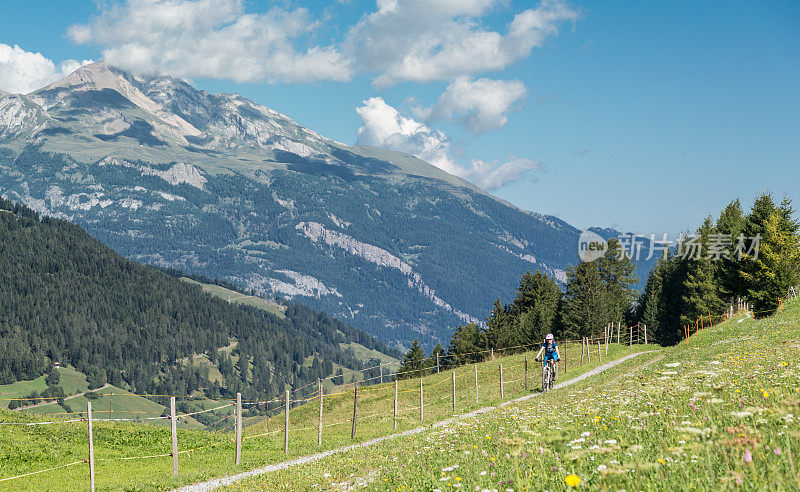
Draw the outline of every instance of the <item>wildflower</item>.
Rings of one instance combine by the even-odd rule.
[[[666,463],[667,462],[663,459],[659,458],[658,461],[660,464],[665,465]]]
[[[775,447],[773,451],[774,454],[778,456],[780,456],[781,455],[781,451],[780,447]]]
[[[575,487],[579,485],[581,481],[581,479],[576,475],[572,474],[565,476],[565,481],[568,486],[571,487]]]
[[[763,397],[765,398],[769,398],[769,392],[765,390],[763,393]]]
[[[752,461],[752,455],[750,451],[749,450],[745,450],[743,456],[743,461],[746,463],[751,463]]]

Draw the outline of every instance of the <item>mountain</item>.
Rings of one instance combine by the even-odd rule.
[[[170,76],[136,76],[101,63],[84,66],[61,81],[26,95],[5,95],[0,98],[0,195],[24,203],[41,214],[70,220],[84,227],[91,235],[133,260],[218,278],[263,294],[298,300],[325,311],[402,348],[418,337],[425,345],[445,340],[458,323],[482,320],[494,298],[510,299],[522,272],[538,269],[564,282],[567,264],[576,263],[578,230],[558,218],[523,211],[413,156],[376,148],[347,145],[327,139],[279,113],[234,94],[211,94]]]
[[[335,366],[361,370],[368,366],[353,350],[398,356],[397,352],[363,332],[302,305],[288,305],[280,317],[259,308],[235,305],[205,292],[199,284],[187,282],[120,256],[72,223],[54,218],[41,218],[31,209],[0,199],[0,310],[0,385],[38,378],[55,363],[69,364],[88,376],[93,388],[107,383],[148,394],[188,394],[202,387],[208,393],[212,385],[202,366],[179,363],[181,359],[205,353],[217,363],[225,381],[213,393],[240,391],[253,396],[270,397],[281,393],[286,384],[296,388],[333,374]],[[235,363],[221,361],[217,349],[234,346]]]

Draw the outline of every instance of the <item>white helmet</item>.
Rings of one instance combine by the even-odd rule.
[[[554,335],[551,333],[550,333],[546,335],[545,340],[552,340],[554,339]]]

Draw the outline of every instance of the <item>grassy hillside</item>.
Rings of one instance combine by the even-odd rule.
[[[94,431],[97,462],[97,481],[99,490],[158,490],[247,470],[286,459],[283,449],[283,414],[273,415],[269,422],[246,412],[242,465],[233,466],[234,448],[230,432],[214,432],[186,429],[182,418],[179,423],[180,477],[172,478],[170,456],[161,456],[170,450],[169,429],[142,423],[116,422],[96,422]],[[83,421],[65,424],[29,426],[4,425],[0,438],[0,479],[76,462],[87,456],[86,425]],[[324,400],[324,440],[322,449],[316,445],[316,425],[318,401],[290,410],[290,458],[351,443],[352,387],[326,396]],[[473,366],[457,368],[457,413],[500,402],[498,364],[504,364],[505,399],[536,391],[538,375],[531,368],[530,377],[531,392],[524,389],[524,355],[518,354],[479,364],[480,404],[475,403]],[[393,383],[362,388],[360,392],[357,441],[394,433],[391,415]],[[0,483],[0,490],[16,490],[20,488],[56,490],[75,490],[86,486],[87,467],[83,462],[57,470]],[[452,416],[450,372],[424,377],[425,425]],[[400,381],[398,431],[419,427],[419,379]],[[567,352],[569,373],[564,377],[571,377],[598,365],[596,359],[578,368],[579,350],[576,345]],[[15,412],[0,412],[0,423],[36,421],[36,417]],[[611,345],[609,359],[645,348]],[[215,402],[193,398],[192,411],[203,405],[210,409]],[[102,411],[107,411],[107,400],[92,405]],[[154,455],[158,457],[131,460],[122,458]],[[230,424],[231,418],[221,424]]]
[[[745,490],[800,490],[800,432],[796,422],[800,405],[800,303],[794,300],[776,317],[756,320],[742,316],[691,336],[689,343],[641,356],[578,384],[414,436],[326,458],[314,464],[261,476],[231,488],[238,490],[339,490],[358,485],[365,490],[442,490],[460,487],[466,490],[565,490],[572,485],[597,490],[714,490],[739,488]]]
[[[271,301],[255,296],[246,295],[218,285],[212,284],[202,283],[187,277],[181,277],[180,280],[200,286],[204,292],[223,299],[229,303],[236,305],[244,305],[254,307],[268,312],[281,318],[285,318],[284,312],[285,308]]]
[[[43,390],[43,376],[58,362],[87,376],[71,385],[98,387],[108,384],[140,394],[194,394],[201,392],[214,398],[233,397],[238,391],[250,398],[269,398],[289,387],[299,387],[331,374],[335,364],[354,370],[365,369],[365,361],[341,346],[355,343],[366,349],[393,355],[398,353],[364,333],[326,315],[295,303],[278,310],[273,304],[215,286],[184,282],[165,272],[127,260],[94,239],[76,225],[49,217],[41,217],[29,208],[0,199],[0,292],[0,370],[1,396],[19,397]],[[216,375],[211,368],[182,363],[201,353],[212,354],[236,341],[235,349],[214,361],[219,367]],[[46,396],[58,396],[58,385],[53,385]],[[80,391],[62,386],[66,395]],[[314,362],[305,368],[303,362],[310,359]]]

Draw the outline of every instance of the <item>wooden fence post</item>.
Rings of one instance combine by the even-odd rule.
[[[354,400],[353,415],[352,424],[351,439],[355,439],[356,430],[357,416],[358,389],[358,385],[356,383],[354,391]]]
[[[499,368],[500,394],[502,400],[504,397],[503,373],[503,369],[502,364],[499,364]]]
[[[525,375],[524,376],[524,382],[525,390],[528,391],[528,357],[529,356],[525,355],[524,366]]]
[[[495,349],[491,348],[491,360],[494,360],[494,350]]]
[[[478,375],[477,364],[474,364],[474,369],[475,389],[475,398],[476,404],[479,404],[479,400],[478,381]]]
[[[608,353],[608,350],[609,340],[611,337],[611,331],[613,328],[613,323],[609,325],[607,335],[605,339],[605,354],[607,357]]]
[[[647,331],[647,327],[645,323],[644,328],[644,342],[646,346],[648,343]]]
[[[597,342],[598,352],[598,363],[602,363],[601,348],[601,342],[599,338],[598,338]]]
[[[384,382],[383,373],[382,364],[383,363],[379,364],[380,382],[380,384],[383,384]]]
[[[630,327],[629,330],[629,347],[632,347],[633,333],[633,327]]]
[[[174,476],[178,476],[178,456],[177,433],[176,404],[176,399],[173,395],[170,399],[170,410],[172,446],[173,475]]]
[[[581,350],[580,365],[582,366],[584,362],[584,350],[585,336],[581,341]]]
[[[318,446],[322,446],[322,440],[323,418],[323,405],[324,389],[322,384],[321,379],[318,379],[319,393],[319,405],[318,428]]]
[[[620,337],[621,321],[618,321],[617,326],[617,343],[620,344]]]
[[[289,411],[290,391],[286,389],[285,394],[285,403],[284,407],[285,413],[284,439],[284,448],[285,454],[288,454],[289,444]]]
[[[420,422],[424,422],[424,410],[423,389],[423,381],[421,377],[420,379],[420,395],[419,393],[420,399]]]
[[[591,341],[590,337],[586,337],[586,353],[587,363],[591,363],[591,358],[590,349]]]
[[[235,464],[239,465],[241,461],[242,430],[242,414],[241,397],[241,393],[237,393],[236,402],[235,418],[236,426],[236,449]]]
[[[398,383],[397,379],[395,379],[394,384],[394,409],[393,414],[394,418],[393,427],[395,431],[397,428],[397,424],[398,402]]]
[[[455,392],[456,382],[455,371],[452,371],[452,411],[454,415],[456,411],[456,390]]]
[[[90,488],[91,492],[95,492],[95,471],[94,452],[93,439],[92,416],[92,406],[91,402],[87,402],[87,414],[88,430],[89,452],[89,460],[90,482]]]
[[[440,357],[438,353],[437,352],[436,359],[437,374],[440,373]]]
[[[564,342],[564,374],[566,374],[567,370],[567,357],[568,349],[567,345],[568,341],[566,339]]]

